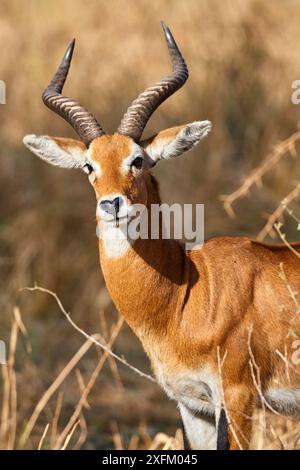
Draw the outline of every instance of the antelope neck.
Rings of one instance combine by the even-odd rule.
[[[108,291],[118,310],[125,318],[128,323],[139,337],[150,330],[154,333],[165,333],[168,326],[185,297],[187,288],[191,262],[182,245],[175,240],[159,239],[155,240],[149,239],[137,239],[126,251],[122,256],[114,258],[107,256],[103,240],[99,242],[100,263]],[[158,189],[152,184],[152,192],[148,201],[148,206],[159,201]]]

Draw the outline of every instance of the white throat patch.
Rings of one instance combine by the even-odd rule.
[[[129,240],[125,233],[123,232],[122,227],[118,227],[112,223],[107,223],[100,221],[97,227],[97,233],[98,237],[102,240],[105,252],[106,255],[110,258],[118,258],[124,256],[132,245],[133,245],[134,241]]]

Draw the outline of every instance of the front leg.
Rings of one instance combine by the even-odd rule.
[[[245,450],[249,448],[252,429],[252,418],[256,397],[253,391],[253,386],[249,386],[248,384],[236,384],[225,387],[225,404],[229,422],[229,446],[230,450]]]
[[[184,427],[184,431],[189,442],[191,449],[198,450],[215,450],[217,447],[217,430],[215,424],[215,417],[199,413],[195,413],[183,405],[179,403],[179,408],[181,415]]]
[[[217,450],[229,450],[229,425],[226,413],[223,407],[220,411],[220,415],[215,418],[218,420],[217,439]]]
[[[183,450],[192,450],[188,439],[184,424],[183,420],[181,415],[180,414],[181,420],[181,427],[183,438]]]

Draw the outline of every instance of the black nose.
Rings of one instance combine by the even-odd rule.
[[[107,199],[100,202],[100,208],[104,211],[115,216],[117,216],[118,213],[122,204],[122,199],[121,197],[117,197],[112,200]]]

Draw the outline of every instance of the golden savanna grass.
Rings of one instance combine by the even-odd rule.
[[[43,292],[20,291],[24,286],[42,285],[57,294],[78,325],[107,344],[113,340],[112,350],[149,375],[149,366],[141,347],[126,325],[122,325],[106,291],[98,264],[94,198],[84,174],[51,168],[26,151],[20,142],[26,133],[73,136],[73,132],[62,119],[50,112],[41,102],[41,92],[49,80],[70,40],[78,39],[65,92],[80,101],[97,116],[107,131],[113,132],[130,101],[143,89],[169,71],[169,61],[160,25],[161,18],[170,26],[190,68],[190,77],[185,87],[159,109],[149,123],[146,133],[197,119],[211,119],[214,131],[201,146],[182,159],[162,164],[155,169],[165,202],[205,202],[205,237],[227,234],[251,235],[270,240],[271,222],[284,221],[283,231],[289,240],[299,239],[299,164],[298,126],[300,107],[291,103],[291,83],[300,77],[300,3],[296,0],[266,2],[262,0],[151,0],[128,1],[78,0],[2,0],[0,4],[1,79],[7,84],[7,105],[0,105],[0,336],[8,345],[9,364],[2,367],[0,391],[0,448],[7,448],[124,448],[179,447],[181,443],[177,410],[157,386],[105,354],[71,326],[52,297]],[[266,414],[267,425],[258,411],[252,445],[257,448],[298,448],[299,423]],[[224,207],[220,196],[234,193]],[[241,194],[234,192],[245,182]],[[281,239],[275,229],[271,236]]]

